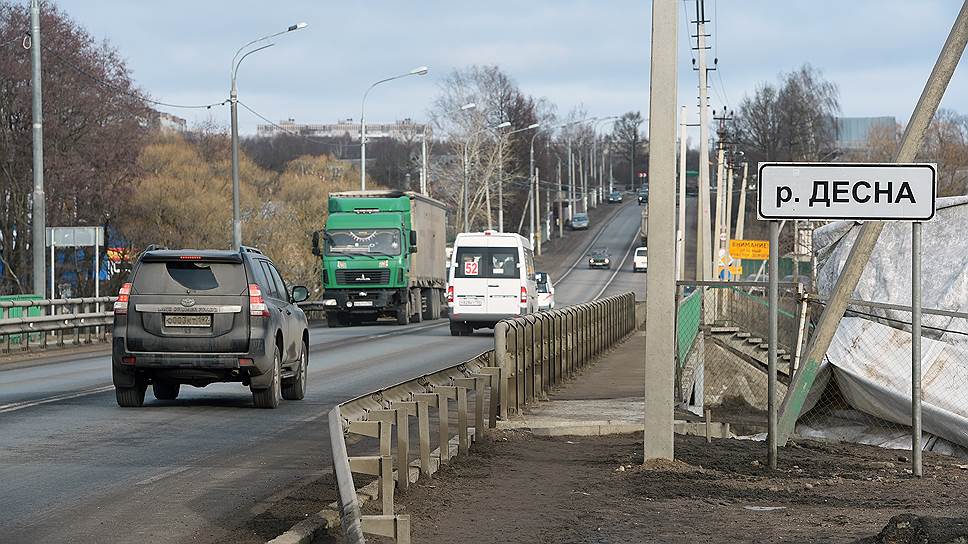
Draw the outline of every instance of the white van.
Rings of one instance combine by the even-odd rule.
[[[648,264],[648,251],[647,247],[638,247],[635,251],[633,259],[633,272],[647,272]]]
[[[478,328],[493,328],[496,323],[504,319],[530,314],[537,311],[537,295],[532,247],[528,239],[517,234],[486,231],[481,233],[461,233],[457,235],[450,267],[448,289],[448,299],[450,330],[453,336],[468,335]]]

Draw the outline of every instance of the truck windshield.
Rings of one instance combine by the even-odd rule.
[[[367,254],[387,255],[392,256],[401,254],[400,231],[395,229],[347,229],[345,230],[331,230],[327,231],[325,254],[330,255],[352,254],[354,255]]]

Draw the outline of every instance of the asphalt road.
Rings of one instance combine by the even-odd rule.
[[[334,404],[360,394],[454,364],[493,347],[493,337],[487,331],[460,338],[450,337],[446,320],[407,326],[383,325],[334,329],[312,328],[309,390],[304,401],[283,402],[278,410],[252,410],[249,390],[237,384],[215,384],[203,389],[184,387],[178,401],[156,401],[149,391],[144,409],[119,409],[115,402],[108,356],[94,356],[0,371],[0,517],[1,542],[200,542],[231,541],[235,529],[291,489],[330,469],[326,413]],[[646,275],[632,273],[630,255],[612,270],[587,270],[583,247],[575,249],[575,266],[557,285],[558,305],[571,304],[632,289],[643,299]],[[628,204],[612,220],[593,244],[608,246],[618,261],[637,243],[640,208]]]

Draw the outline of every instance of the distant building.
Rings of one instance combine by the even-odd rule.
[[[183,132],[187,131],[187,121],[184,119],[168,113],[155,111],[153,114],[151,121],[151,127],[162,132]]]
[[[870,132],[875,129],[886,130],[894,130],[897,122],[893,116],[885,116],[881,117],[836,117],[837,131],[837,140],[836,147],[841,151],[860,150],[867,146]]]
[[[261,137],[270,137],[288,132],[308,136],[323,138],[337,138],[348,137],[352,140],[359,140],[360,125],[352,119],[348,119],[329,124],[310,124],[298,123],[291,118],[273,125],[269,124],[261,124],[257,126],[257,135]],[[366,130],[368,139],[387,138],[405,141],[417,140],[426,128],[425,124],[415,123],[411,118],[391,123],[367,123]]]

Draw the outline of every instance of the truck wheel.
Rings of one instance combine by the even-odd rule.
[[[156,399],[161,400],[173,400],[177,398],[180,388],[180,384],[171,382],[157,381],[152,384],[153,393]]]
[[[408,325],[410,322],[410,306],[408,301],[401,306],[397,308],[396,312],[397,324],[400,325]]]
[[[281,394],[281,357],[278,345],[274,349],[274,356],[273,365],[270,371],[272,373],[269,387],[265,389],[252,389],[253,403],[256,408],[274,409],[279,405]]]
[[[146,385],[139,383],[132,387],[116,387],[116,396],[117,404],[121,407],[141,407],[143,404],[147,387]]]
[[[302,351],[295,377],[282,384],[282,398],[286,400],[303,400],[305,395],[308,378],[308,359],[309,347],[304,341],[302,344]]]
[[[431,288],[429,297],[430,311],[430,320],[436,320],[441,317],[440,306],[440,299],[436,290],[432,289]]]

